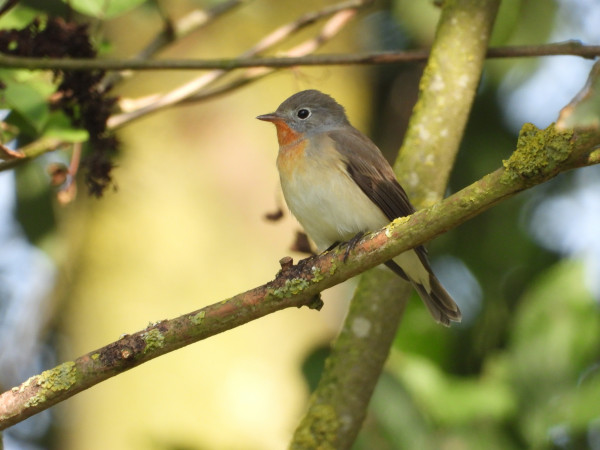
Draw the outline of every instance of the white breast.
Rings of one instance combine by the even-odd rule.
[[[293,169],[283,173],[280,161],[285,155],[278,158],[282,188],[288,207],[304,228],[321,252],[336,241],[347,241],[359,232],[375,231],[389,222],[383,213],[363,192],[348,174],[340,155],[333,147],[331,143],[322,139],[319,144],[319,151],[309,145],[305,149],[301,163],[295,164]]]

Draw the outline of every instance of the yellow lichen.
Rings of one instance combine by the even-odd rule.
[[[518,179],[536,181],[539,177],[546,178],[552,175],[555,168],[570,156],[572,131],[557,131],[553,124],[542,130],[529,123],[523,126],[520,133],[516,149],[508,160],[503,161],[505,172],[502,178],[502,182],[511,183]]]
[[[26,402],[25,407],[30,407],[35,406],[46,401],[49,395],[56,392],[69,389],[77,382],[79,374],[73,360],[62,364],[52,369],[43,372],[39,375],[32,377],[22,385],[22,390],[33,383],[40,387],[39,391]]]
[[[324,279],[324,277],[321,271],[318,267],[314,266],[311,269],[313,276],[311,280],[314,283],[316,283]]]
[[[389,224],[385,227],[385,234],[387,238],[392,238],[395,232],[396,227],[400,226],[408,221],[410,216],[402,216],[404,217],[399,217],[395,219]]]
[[[293,278],[285,281],[284,286],[273,290],[272,293],[275,297],[282,299],[291,297],[291,296],[299,293],[305,289],[309,286],[309,282],[301,278]]]
[[[163,334],[157,329],[153,329],[147,332],[146,332],[141,335],[142,339],[146,342],[145,352],[146,352],[161,348],[164,346],[164,341],[165,339]]]
[[[340,425],[336,412],[333,406],[328,404],[320,404],[310,409],[310,414],[306,415],[298,430],[295,434],[291,449],[310,449],[335,450],[335,446],[336,438]]]
[[[205,316],[205,311],[201,311],[196,314],[191,316],[190,319],[191,322],[195,325],[201,325],[204,320]]]

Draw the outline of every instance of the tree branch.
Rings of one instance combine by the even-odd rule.
[[[18,152],[22,155],[18,158],[3,160],[5,161],[0,161],[0,171],[11,169],[18,165],[35,158],[43,154],[57,149],[65,144],[65,142],[59,138],[48,136],[44,136],[39,139],[32,142],[18,149]]]
[[[377,232],[366,235],[349,254],[348,260],[344,262],[345,250],[341,248],[301,261],[295,267],[282,262],[282,271],[273,281],[233,297],[171,320],[161,321],[97,350],[32,377],[22,384],[0,395],[0,431],[56,404],[100,382],[164,354],[282,309],[307,305],[314,308],[320,307],[320,300],[315,298],[321,291],[357,275],[390,259],[403,251],[428,241],[484,211],[498,202],[534,185],[544,182],[563,171],[586,165],[600,142],[599,129],[579,133],[559,132],[552,127],[539,131],[532,125],[526,125],[522,130],[515,153],[496,171],[431,207],[417,212],[411,216],[398,219]]]
[[[204,10],[198,9],[192,11],[173,23],[168,22],[164,29],[142,50],[138,54],[136,59],[146,59],[153,56],[168,45],[211,23],[211,22],[225,14],[230,12],[235,8],[241,6],[250,2],[250,0],[229,0],[218,4]]]
[[[482,72],[487,50],[487,45],[500,0],[460,0],[452,2],[445,2],[430,58],[419,83],[419,97],[411,115],[407,131],[394,168],[400,182],[413,202],[421,207],[433,204],[443,196],[464,132]]]
[[[209,70],[216,69],[228,71],[243,68],[265,67],[282,68],[300,66],[370,65],[407,63],[426,60],[429,55],[429,50],[417,50],[376,52],[361,54],[327,54],[293,57],[270,57],[219,59],[172,59],[150,60],[126,59],[68,59],[19,57],[0,54],[0,68],[19,68],[31,70],[134,70],[138,71],[151,70]],[[509,46],[490,48],[486,58],[510,58],[567,55],[592,59],[600,55],[600,45],[585,45],[578,41],[563,42],[535,45]]]

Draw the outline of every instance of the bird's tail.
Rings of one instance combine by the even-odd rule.
[[[412,284],[436,321],[448,327],[451,321],[461,322],[461,313],[457,305],[448,293],[443,287],[431,269],[423,246],[403,253],[393,259],[384,263],[394,272]]]
[[[428,292],[424,286],[411,280],[414,287],[435,320],[445,326],[449,326],[451,321],[460,322],[462,317],[461,312],[458,306],[447,292],[433,273],[430,273],[430,283],[431,291]]]

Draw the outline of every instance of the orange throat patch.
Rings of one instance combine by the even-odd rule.
[[[307,160],[305,156],[305,150],[307,146],[307,139],[297,139],[292,141],[288,145],[280,145],[277,160],[277,166],[282,179],[293,180],[298,173],[304,173],[306,169]]]
[[[273,122],[276,127],[277,133],[278,142],[280,146],[284,146],[292,144],[302,139],[302,134],[298,133],[293,130],[282,120],[277,120]]]

